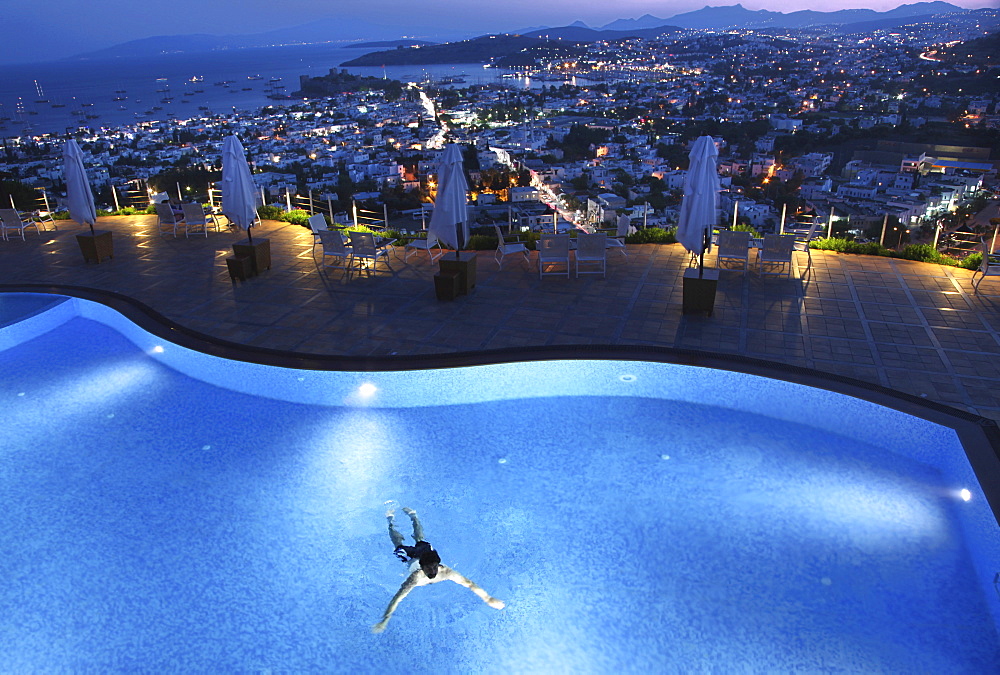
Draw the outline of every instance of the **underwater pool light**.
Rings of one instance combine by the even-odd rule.
[[[371,397],[377,390],[377,388],[374,384],[366,382],[360,386],[358,391],[359,395],[365,398]]]
[[[962,500],[968,502],[971,498],[971,492],[967,489],[963,489],[958,493]]]
[[[164,349],[161,345],[157,345],[152,348],[152,352],[155,353],[164,353]]]

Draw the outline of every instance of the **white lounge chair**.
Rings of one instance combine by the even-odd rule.
[[[570,247],[570,236],[566,234],[542,234],[538,244],[538,266],[540,279],[547,275],[564,275],[569,279],[570,275],[569,253]],[[556,266],[556,271],[546,271],[546,266]],[[557,268],[561,265],[566,267],[563,272]]]
[[[795,239],[793,247],[793,251],[802,252],[806,252],[810,263],[811,263],[811,255],[809,243],[816,237],[820,223],[819,219],[814,219],[810,227],[807,231],[795,233],[794,235]]]
[[[580,233],[577,238],[577,245],[575,257],[576,274],[578,278],[582,274],[600,274],[606,279],[607,237],[606,233]],[[581,272],[581,264],[593,266],[594,270]]]
[[[321,239],[321,233],[328,231],[325,215],[321,214],[314,214],[308,220],[308,224],[313,236],[312,254],[315,254],[315,246]]]
[[[509,242],[505,240],[505,236],[499,226],[494,225],[498,241],[498,246],[495,254],[495,258],[498,263],[498,269],[502,269],[502,263],[507,255],[512,255],[521,254],[526,263],[529,259],[529,251],[518,235],[505,235],[508,237],[515,236],[517,241]]]
[[[349,231],[352,253],[351,257],[352,263],[356,263],[359,271],[363,268],[371,275],[380,260],[392,271],[389,261],[388,250],[383,247],[376,246],[375,237],[371,232]]]
[[[758,273],[763,275],[765,265],[778,268],[778,272],[769,272],[776,274],[785,273],[790,278],[792,269],[792,255],[795,239],[794,235],[786,235],[766,234],[763,239],[763,244],[758,253]]]
[[[414,239],[410,241],[405,245],[403,259],[406,263],[411,252],[426,251],[432,263],[442,256],[445,252],[439,242],[436,234],[428,232],[427,237]],[[432,248],[436,248],[438,252],[436,257]]]
[[[207,239],[209,224],[209,217],[205,212],[203,207],[199,204],[186,203],[182,205],[183,219],[185,226],[185,234],[187,238],[192,232],[204,234]],[[218,231],[217,223],[216,225],[216,231]]]
[[[157,224],[159,234],[172,233],[176,238],[178,230],[182,228],[186,230],[186,225],[183,219],[176,216],[169,203],[166,202],[156,203]]]
[[[56,231],[59,229],[51,211],[37,211],[31,220],[36,223],[42,231]]]
[[[341,269],[350,270],[351,264],[352,249],[345,241],[341,232],[337,230],[325,230],[318,233],[322,246],[322,254],[323,266]]]
[[[610,230],[607,230],[606,248],[610,249],[614,249],[622,253],[626,258],[628,257],[625,239],[630,234],[631,226],[631,222],[626,216],[618,220],[617,226],[612,235]]]
[[[979,285],[986,276],[1000,276],[1000,254],[990,252],[991,245],[983,237],[981,250],[983,256],[979,267],[974,273],[972,279],[973,281],[974,293],[978,293]],[[980,275],[977,280],[976,275]]]
[[[725,264],[735,261],[739,263],[745,273],[748,269],[751,234],[745,231],[723,231],[718,234],[716,268],[723,268]]]
[[[0,235],[4,241],[9,239],[8,231],[18,232],[23,240],[25,240],[24,230],[28,227],[35,227],[36,233],[40,234],[38,223],[30,221],[25,222],[17,211],[13,209],[0,209]]]

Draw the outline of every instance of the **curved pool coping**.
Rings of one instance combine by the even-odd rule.
[[[300,370],[356,372],[367,373],[434,370],[501,364],[550,361],[634,361],[692,366],[757,376],[842,394],[916,417],[954,430],[962,444],[996,520],[1000,525],[1000,428],[993,420],[949,406],[865,381],[812,369],[734,354],[725,354],[689,349],[640,345],[553,345],[433,354],[381,356],[316,355],[244,345],[204,334],[171,320],[150,307],[126,295],[79,286],[36,284],[0,284],[0,293],[27,293],[61,295],[98,303],[117,312],[143,330],[170,343],[207,355],[253,364]]]

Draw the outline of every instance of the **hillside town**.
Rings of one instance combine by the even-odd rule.
[[[909,30],[848,36],[817,31],[692,31],[660,39],[629,39],[585,45],[574,60],[542,59],[505,73],[504,83],[466,86],[459,82],[398,83],[377,91],[335,67],[325,83],[302,77],[300,96],[249,115],[231,114],[179,120],[145,121],[117,128],[77,129],[92,185],[108,210],[143,205],[148,194],[159,192],[211,202],[221,166],[221,140],[233,132],[243,139],[266,203],[325,212],[332,218],[351,219],[359,204],[405,223],[417,223],[432,207],[437,156],[446,140],[466,144],[465,166],[479,223],[503,222],[533,229],[613,222],[625,213],[637,228],[675,225],[691,140],[710,133],[718,145],[723,186],[721,219],[769,233],[802,218],[821,218],[828,234],[897,246],[907,242],[943,241],[948,233],[968,226],[966,219],[996,187],[1000,156],[1000,89],[995,85],[997,68],[950,55],[937,26],[918,25]],[[42,207],[27,197],[36,189],[58,211],[62,167],[60,135],[6,138],[0,169],[12,196],[22,210]],[[989,81],[993,87],[962,88],[960,83]],[[322,83],[328,96],[310,96]],[[969,38],[988,31],[969,26]]]

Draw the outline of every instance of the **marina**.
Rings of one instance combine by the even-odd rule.
[[[120,60],[76,62],[58,62],[0,67],[0,138],[32,134],[64,134],[81,126],[81,117],[92,127],[114,127],[145,120],[167,119],[169,113],[180,120],[208,114],[252,113],[275,102],[294,101],[299,77],[321,75],[364,52],[360,50],[311,45],[251,49],[196,55],[167,55],[124,62]],[[409,66],[347,67],[348,73],[411,82],[422,82],[444,87],[461,87],[498,82],[532,89],[558,82],[573,82],[572,77],[562,75],[543,80],[473,63]],[[42,97],[41,82],[45,82],[45,103],[37,103]],[[17,115],[4,115],[3,110],[18,110]],[[75,113],[85,105],[89,109],[82,115]]]

